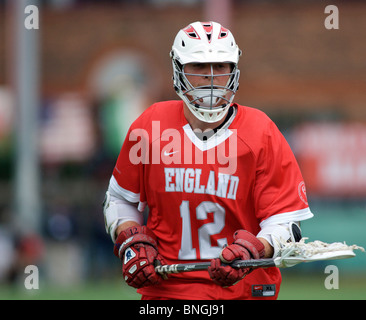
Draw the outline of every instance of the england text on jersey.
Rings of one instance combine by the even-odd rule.
[[[232,175],[222,173],[218,173],[218,177],[215,176],[215,171],[211,170],[208,177],[207,181],[201,181],[202,169],[195,168],[177,168],[168,167],[164,168],[165,176],[165,192],[179,192],[215,195],[222,198],[233,199],[235,201],[239,183],[239,177]]]

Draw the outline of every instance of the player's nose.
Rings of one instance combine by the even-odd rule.
[[[200,69],[198,73],[204,77],[206,77],[210,75],[211,75],[212,71],[211,64],[207,63],[203,63],[200,65]]]

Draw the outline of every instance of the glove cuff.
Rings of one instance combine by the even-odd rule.
[[[126,229],[119,234],[116,240],[113,251],[116,256],[122,259],[124,253],[126,249],[136,243],[145,243],[150,245],[157,249],[157,244],[156,237],[150,229],[145,226],[135,226]]]

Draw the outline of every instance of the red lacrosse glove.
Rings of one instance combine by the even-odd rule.
[[[208,269],[209,275],[214,282],[219,285],[225,287],[234,285],[246,275],[252,271],[252,268],[232,268],[228,264],[238,259],[242,260],[257,259],[263,258],[265,249],[263,244],[251,233],[245,230],[239,230],[234,233],[234,242],[230,245],[225,247],[222,251],[219,258],[214,259],[211,261],[211,265]]]
[[[145,226],[137,226],[128,228],[120,233],[115,243],[114,250],[114,254],[122,260],[122,270],[123,276],[128,285],[137,288],[139,288],[159,283],[162,278],[155,271],[155,264],[165,264],[164,260],[158,252],[156,238],[152,231]]]

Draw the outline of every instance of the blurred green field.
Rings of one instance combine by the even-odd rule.
[[[316,275],[306,273],[297,275],[283,273],[283,279],[279,296],[279,300],[366,300],[366,273],[362,275],[362,274],[349,275],[345,276],[340,275],[339,280],[339,289],[326,289],[324,282],[328,274],[315,273]]]
[[[0,300],[136,300],[140,299],[140,295],[136,293],[135,289],[128,286],[120,279],[116,279],[116,281],[108,280],[97,282],[89,282],[71,287],[49,286],[45,286],[40,282],[40,288],[36,290],[27,290],[19,285],[15,286],[0,286]]]
[[[36,290],[26,290],[20,287],[0,286],[0,300],[136,300],[140,299],[140,295],[136,293],[134,289],[127,286],[121,280],[111,281],[113,280],[106,281],[93,283],[91,282],[71,288],[49,287],[42,287],[40,283],[40,289]],[[356,275],[339,278],[339,289],[327,290],[324,285],[325,275],[304,274],[284,274],[282,286],[279,296],[279,300],[366,300],[366,276]]]

